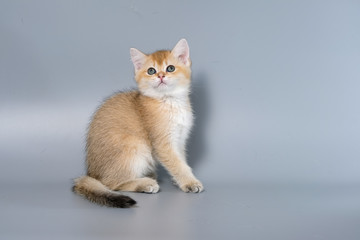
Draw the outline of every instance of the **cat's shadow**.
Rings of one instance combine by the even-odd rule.
[[[204,159],[205,154],[207,150],[206,137],[206,131],[207,125],[210,106],[209,105],[210,103],[208,93],[208,86],[206,82],[206,76],[204,73],[200,73],[192,77],[192,87],[191,100],[193,108],[195,119],[193,129],[187,144],[187,160],[190,167],[196,171],[196,168],[200,167]],[[159,182],[168,181],[169,175],[165,168],[159,165],[157,173]]]

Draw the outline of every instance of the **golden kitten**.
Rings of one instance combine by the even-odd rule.
[[[176,184],[185,192],[199,193],[203,191],[203,186],[200,181],[196,179],[186,161],[186,152],[185,147],[193,122],[193,115],[189,97],[191,81],[191,61],[189,55],[189,49],[186,39],[181,39],[171,51],[158,51],[148,55],[134,48],[130,49],[131,58],[135,68],[135,77],[138,87],[138,91],[125,92],[116,94],[104,102],[94,115],[89,127],[87,138],[86,153],[87,175],[76,179],[73,190],[91,201],[102,205],[125,208],[137,203],[129,197],[122,195],[118,191],[130,191],[150,193],[156,193],[160,190],[156,178],[156,160],[162,164],[172,176]]]

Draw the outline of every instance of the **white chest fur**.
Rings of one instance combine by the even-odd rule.
[[[169,128],[171,140],[171,144],[172,144],[176,152],[181,155],[181,157],[185,159],[185,150],[186,140],[188,139],[193,123],[193,116],[191,108],[189,102],[186,100],[169,98],[164,101],[164,103],[168,111],[169,117]]]

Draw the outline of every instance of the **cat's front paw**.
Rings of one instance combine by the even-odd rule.
[[[201,182],[196,180],[194,181],[192,181],[188,183],[184,184],[180,186],[181,190],[185,192],[198,193],[202,192],[204,189],[204,188]]]

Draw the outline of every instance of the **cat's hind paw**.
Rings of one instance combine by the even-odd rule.
[[[159,192],[159,188],[160,189],[158,184],[156,183],[157,184],[153,184],[145,186],[144,187],[143,192],[146,193],[152,194],[155,193]]]

